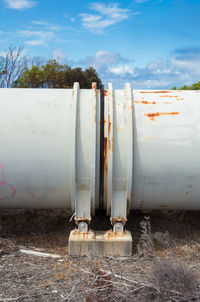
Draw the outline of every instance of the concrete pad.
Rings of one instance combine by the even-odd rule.
[[[87,233],[79,233],[77,229],[70,231],[69,242],[69,254],[73,256],[107,256],[105,255],[114,256],[131,256],[132,252],[132,236],[130,232],[126,231],[122,234],[119,233],[115,234],[111,231],[99,231],[93,232],[95,231],[90,231]]]

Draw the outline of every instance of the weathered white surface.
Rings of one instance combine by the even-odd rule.
[[[93,146],[92,141],[96,135],[94,144],[99,144],[99,105],[100,95],[98,90],[94,99],[94,89],[80,89],[77,101],[77,110],[76,117],[72,114],[74,106],[73,89],[0,89],[0,106],[1,110],[0,127],[0,208],[64,208],[75,209],[75,204],[71,204],[71,173],[73,168],[71,164],[73,156],[75,156],[75,191],[77,192],[81,190],[84,192],[93,190],[97,206],[98,208],[99,172],[99,155],[98,148]],[[75,155],[74,154],[73,142],[75,145]],[[75,134],[73,126],[76,128]],[[94,170],[93,175],[90,174]],[[94,209],[95,205],[91,205]]]
[[[132,208],[157,209],[181,209],[190,210],[200,209],[200,163],[199,159],[200,147],[200,95],[199,91],[167,91],[144,93],[135,90],[134,95],[134,155],[133,201]],[[144,101],[150,102],[147,104],[141,103]],[[148,114],[154,113],[154,117]]]
[[[0,106],[1,110],[0,127],[0,208],[69,208],[74,212],[78,208],[77,218],[91,218],[90,208],[94,212],[99,206],[98,194],[99,188],[99,176],[100,92],[94,88],[90,90],[54,89],[0,89]],[[196,91],[150,91],[132,90],[132,97],[129,88],[126,84],[126,90],[111,90],[110,95],[105,90],[105,139],[110,135],[110,140],[106,147],[105,161],[104,206],[111,214],[111,203],[114,208],[114,217],[119,216],[126,218],[126,208],[139,209],[200,209],[200,92]]]
[[[131,209],[180,209],[191,210],[200,209],[200,163],[199,159],[200,149],[200,91],[149,91],[133,90],[133,125],[127,117],[127,103],[125,90],[113,90],[113,149],[107,150],[107,154],[113,153],[113,160],[112,197],[127,190],[128,170],[130,164],[128,148],[129,142],[129,128],[133,128],[133,165],[132,194]],[[107,202],[108,179],[105,177],[105,206]],[[105,123],[105,127],[108,127],[108,123]],[[108,161],[108,171],[109,169],[109,159]],[[124,194],[124,202],[126,201]]]

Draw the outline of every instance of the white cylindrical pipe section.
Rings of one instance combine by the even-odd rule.
[[[81,195],[85,208],[89,198],[89,205],[94,213],[95,206],[98,209],[99,195],[99,159],[100,93],[94,86],[93,89],[78,89],[78,84],[76,89],[0,89],[0,106],[1,110],[0,127],[0,208],[67,208],[75,211],[76,203]],[[90,209],[79,215],[90,218]],[[74,193],[76,200],[71,200]],[[75,93],[78,94],[75,100]],[[72,186],[74,190],[72,193]]]
[[[100,139],[100,93],[93,84],[93,89],[82,89],[76,84],[73,89],[0,89],[0,105],[1,109],[0,130],[0,208],[68,208],[72,210],[77,220],[82,218],[90,220],[92,215],[99,206],[99,161]],[[113,219],[125,219],[130,209],[178,209],[191,210],[200,209],[200,164],[199,160],[200,140],[200,91],[163,91],[131,90],[130,85],[126,85],[124,90],[113,90],[111,83],[105,93],[105,110],[104,123],[105,127],[104,148],[104,206]]]
[[[132,104],[130,107],[130,98],[127,102],[127,87],[123,90],[112,90],[113,97],[112,106],[108,108],[109,100],[111,93],[108,88],[105,92],[105,142],[104,189],[104,205],[112,217],[112,211],[109,207],[111,203],[119,209],[117,195],[121,197],[121,201],[129,207],[129,201],[127,198],[127,183],[132,181],[131,204],[131,209],[168,209],[191,210],[200,209],[200,163],[199,159],[200,145],[200,91],[150,91],[132,90]],[[131,156],[134,161],[130,161],[130,129],[132,129],[133,140],[131,143],[133,147]],[[110,124],[110,113],[111,107],[113,117],[111,126]],[[109,133],[109,129],[113,129],[113,135]],[[131,120],[129,112],[131,112],[133,118]],[[107,176],[112,174],[112,180]],[[112,157],[112,166],[109,164]],[[130,175],[130,166],[133,173]],[[125,215],[121,215],[122,218],[126,218]],[[106,142],[110,140],[111,144]],[[108,189],[112,186],[111,190]]]

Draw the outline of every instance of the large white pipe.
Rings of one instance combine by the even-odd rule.
[[[75,84],[73,89],[0,89],[0,106],[1,110],[0,127],[0,208],[68,208],[77,213],[78,217],[84,217],[90,219],[90,207],[93,214],[99,203],[99,160],[100,94],[93,84],[93,90],[79,89],[79,85]]]
[[[72,89],[0,89],[0,106],[1,110],[0,127],[0,208],[68,208],[75,212],[77,218],[91,219],[91,214],[95,215],[95,209],[99,208],[100,106],[100,93],[93,84],[93,89],[80,89],[77,83]],[[126,218],[129,209],[180,209],[191,210],[200,209],[200,163],[199,159],[200,141],[200,91],[160,91],[132,90],[128,84],[124,90],[113,90],[110,84],[108,90],[105,90],[104,112],[104,123],[105,127],[104,142],[104,206],[112,217]]]
[[[107,212],[113,217],[125,217],[129,209],[168,209],[191,210],[200,209],[200,91],[151,91],[131,90],[130,86],[126,85],[124,90],[112,90],[112,85],[108,85],[108,90],[105,90],[105,159],[104,170],[105,174],[104,179],[104,206],[107,207]]]

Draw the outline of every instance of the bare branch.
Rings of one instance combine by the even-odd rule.
[[[22,55],[24,47],[22,46],[16,47],[12,45],[10,45],[4,52],[4,54],[0,56],[0,87],[3,88],[9,88],[13,86],[13,84],[20,75],[26,65],[26,57]]]

